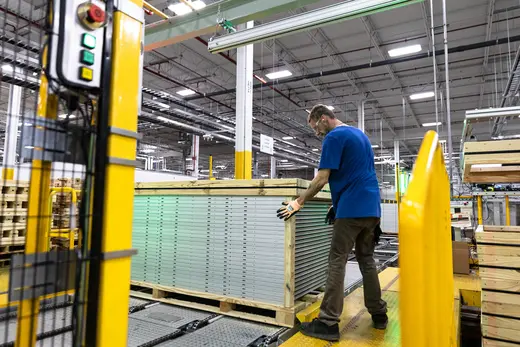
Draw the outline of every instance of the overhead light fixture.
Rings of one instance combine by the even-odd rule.
[[[156,151],[152,149],[143,149],[141,150],[140,151],[140,152],[145,153],[152,153]]]
[[[195,94],[196,92],[190,89],[186,89],[178,91],[176,93],[182,96],[187,96]]]
[[[249,44],[261,42],[293,34],[295,32],[299,32],[318,28],[326,25],[360,17],[390,9],[398,5],[401,6],[417,2],[413,0],[354,0],[346,2],[336,3],[332,5],[323,7],[279,20],[256,26],[253,28],[240,31],[218,37],[210,41],[208,45],[208,50],[212,53],[218,53]]]
[[[317,148],[313,148],[312,151],[315,152],[319,151],[319,149]]]
[[[413,100],[417,100],[429,98],[436,96],[434,92],[425,92],[423,93],[418,93],[410,95],[410,99]]]
[[[32,74],[33,76],[37,76],[39,74],[37,72],[33,72]]]
[[[165,110],[170,109],[170,105],[160,102],[157,102],[156,100],[155,104],[160,107],[160,111],[161,111]]]
[[[377,145],[373,145],[370,147],[375,148],[379,148],[379,145],[375,144]]]
[[[174,4],[170,4],[168,7],[169,10],[173,12],[178,16],[181,16],[189,13],[192,12],[192,9],[187,5],[183,3],[178,3]]]
[[[332,106],[326,106],[329,110],[333,111],[335,108]]]
[[[1,67],[2,71],[11,72],[14,70],[13,66],[9,64],[3,64]]]
[[[433,127],[438,125],[442,125],[442,122],[433,122],[429,123],[423,123],[422,126],[425,127]]]
[[[197,0],[195,1],[189,1],[191,8],[188,4],[183,3],[169,4],[168,9],[176,14],[177,16],[181,16],[189,13],[193,11],[191,7],[193,7],[193,9],[198,10],[202,9],[202,8],[206,7],[205,1]]]
[[[77,117],[76,116],[72,114],[62,114],[58,116],[59,118],[64,119],[68,117],[69,119],[73,119]]]
[[[205,7],[207,7],[206,6],[205,2],[200,0],[196,0],[191,2],[192,7],[196,10],[199,10]]]
[[[439,143],[446,143],[446,140],[439,140]]]
[[[192,161],[192,158],[189,157],[184,160],[188,161]]]
[[[267,178],[270,176],[266,174],[262,174],[261,177],[263,178]]]
[[[310,110],[306,109],[305,110],[306,112],[310,114],[312,112]],[[520,117],[520,116],[519,115],[519,117]]]
[[[289,161],[285,159],[284,159],[279,161],[282,163],[286,163]]]
[[[295,138],[291,136],[286,136],[281,138],[284,140],[292,140]]]
[[[412,45],[398,48],[389,50],[388,53],[390,57],[397,57],[405,55],[407,55],[420,52],[422,48],[420,44],[414,44],[416,45]]]
[[[383,184],[390,184],[390,182],[383,182]]]
[[[288,70],[280,70],[282,71],[273,72],[266,74],[266,77],[271,80],[273,80],[287,77],[292,76],[292,73]]]

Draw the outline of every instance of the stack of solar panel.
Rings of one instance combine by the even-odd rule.
[[[284,199],[280,197],[235,197],[219,196],[215,197],[162,195],[164,196],[136,196],[134,208],[133,245],[140,252],[132,259],[132,279],[155,284],[278,304],[283,304],[284,290],[284,223],[275,217],[274,210]]]
[[[325,223],[325,218],[330,204],[330,202],[308,202],[302,210],[296,215],[295,254],[295,300],[310,292],[324,285],[326,280],[328,261],[328,257],[332,235],[332,226]]]
[[[176,195],[136,195],[134,204],[133,247],[138,249],[138,254],[132,258],[132,280],[191,290],[280,305],[284,305],[285,271],[285,223],[275,217],[275,212],[285,197],[253,196],[198,196]],[[323,222],[329,205],[324,202],[311,202],[296,216],[295,299],[324,285],[332,228]]]

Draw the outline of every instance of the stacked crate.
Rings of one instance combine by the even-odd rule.
[[[28,195],[29,183],[26,181],[10,180],[0,180],[0,189],[1,189],[0,204],[0,266],[9,264],[9,261],[12,254],[23,252],[24,248],[26,231],[26,219],[28,204]]]
[[[77,178],[73,179],[69,178],[60,178],[53,180],[52,185],[55,188],[72,188],[76,191],[77,199],[77,203],[73,204],[71,192],[58,192],[53,196],[52,209],[52,229],[65,230],[79,228],[79,210],[78,210],[81,200],[81,193],[83,182],[81,179]],[[68,248],[68,239],[63,237],[51,237],[51,243],[54,248]]]
[[[476,233],[482,290],[482,331],[484,346],[517,346],[520,342],[520,226],[479,226]]]

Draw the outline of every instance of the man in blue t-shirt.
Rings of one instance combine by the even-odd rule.
[[[380,219],[381,215],[379,187],[374,165],[374,154],[368,137],[359,129],[345,125],[335,117],[333,112],[323,105],[316,105],[308,116],[308,122],[318,136],[325,136],[322,147],[322,153],[318,173],[306,191],[296,200],[286,203],[278,211],[278,218],[289,219],[302,208],[305,202],[310,200],[329,182],[333,204],[327,216],[329,223],[334,223],[334,227],[329,258],[329,267],[324,299],[321,305],[319,317],[312,322],[302,324],[301,332],[306,335],[335,342],[340,338],[338,322],[343,310],[345,269],[348,256],[355,244],[355,253],[363,278],[363,284],[365,305],[372,316],[374,327],[378,329],[385,329],[388,322],[386,302],[381,299],[381,290],[373,254],[375,246],[376,230],[380,231]]]

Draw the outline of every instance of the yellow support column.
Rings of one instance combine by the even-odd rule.
[[[104,99],[98,114],[100,127],[107,125],[110,130],[108,137],[108,146],[105,172],[101,174],[96,166],[97,175],[103,175],[104,181],[103,208],[102,213],[103,217],[102,230],[93,230],[94,233],[100,233],[96,239],[91,239],[91,252],[99,252],[99,241],[101,248],[97,259],[92,260],[89,269],[89,299],[87,305],[87,319],[86,346],[107,347],[127,347],[128,310],[131,271],[132,223],[137,131],[137,121],[140,105],[142,62],[144,38],[143,22],[130,15],[142,14],[143,0],[129,0],[123,11],[115,10],[113,19],[110,89],[108,100]],[[103,118],[108,106],[108,124],[103,125],[107,120]],[[99,188],[97,179],[94,183],[95,196]],[[106,154],[97,152],[97,157]],[[99,202],[94,195],[94,204]],[[93,218],[96,218],[96,205]],[[99,281],[98,286],[91,282]],[[128,12],[133,8],[137,10]]]
[[[506,195],[505,198],[505,211],[506,217],[505,215],[506,222],[506,226],[510,226],[511,224],[510,215],[510,211],[509,196]]]
[[[482,201],[482,196],[478,196],[477,199],[478,217],[478,225],[482,225],[483,223],[483,218]]]
[[[213,175],[213,158],[211,154],[209,157],[209,180],[215,180],[214,176]]]
[[[50,192],[51,162],[39,160],[32,160],[27,217],[26,233],[25,254],[32,254],[47,251],[47,246],[46,234],[48,235],[50,228],[50,218],[48,208]],[[18,308],[18,315],[17,336],[15,344],[18,347],[30,347],[35,346],[36,342],[39,308],[39,298],[35,298],[21,301]],[[56,95],[48,94],[48,80],[42,71],[37,111],[37,116],[52,119],[56,119],[58,108],[58,99]],[[42,59],[45,63],[47,51],[44,50]]]

